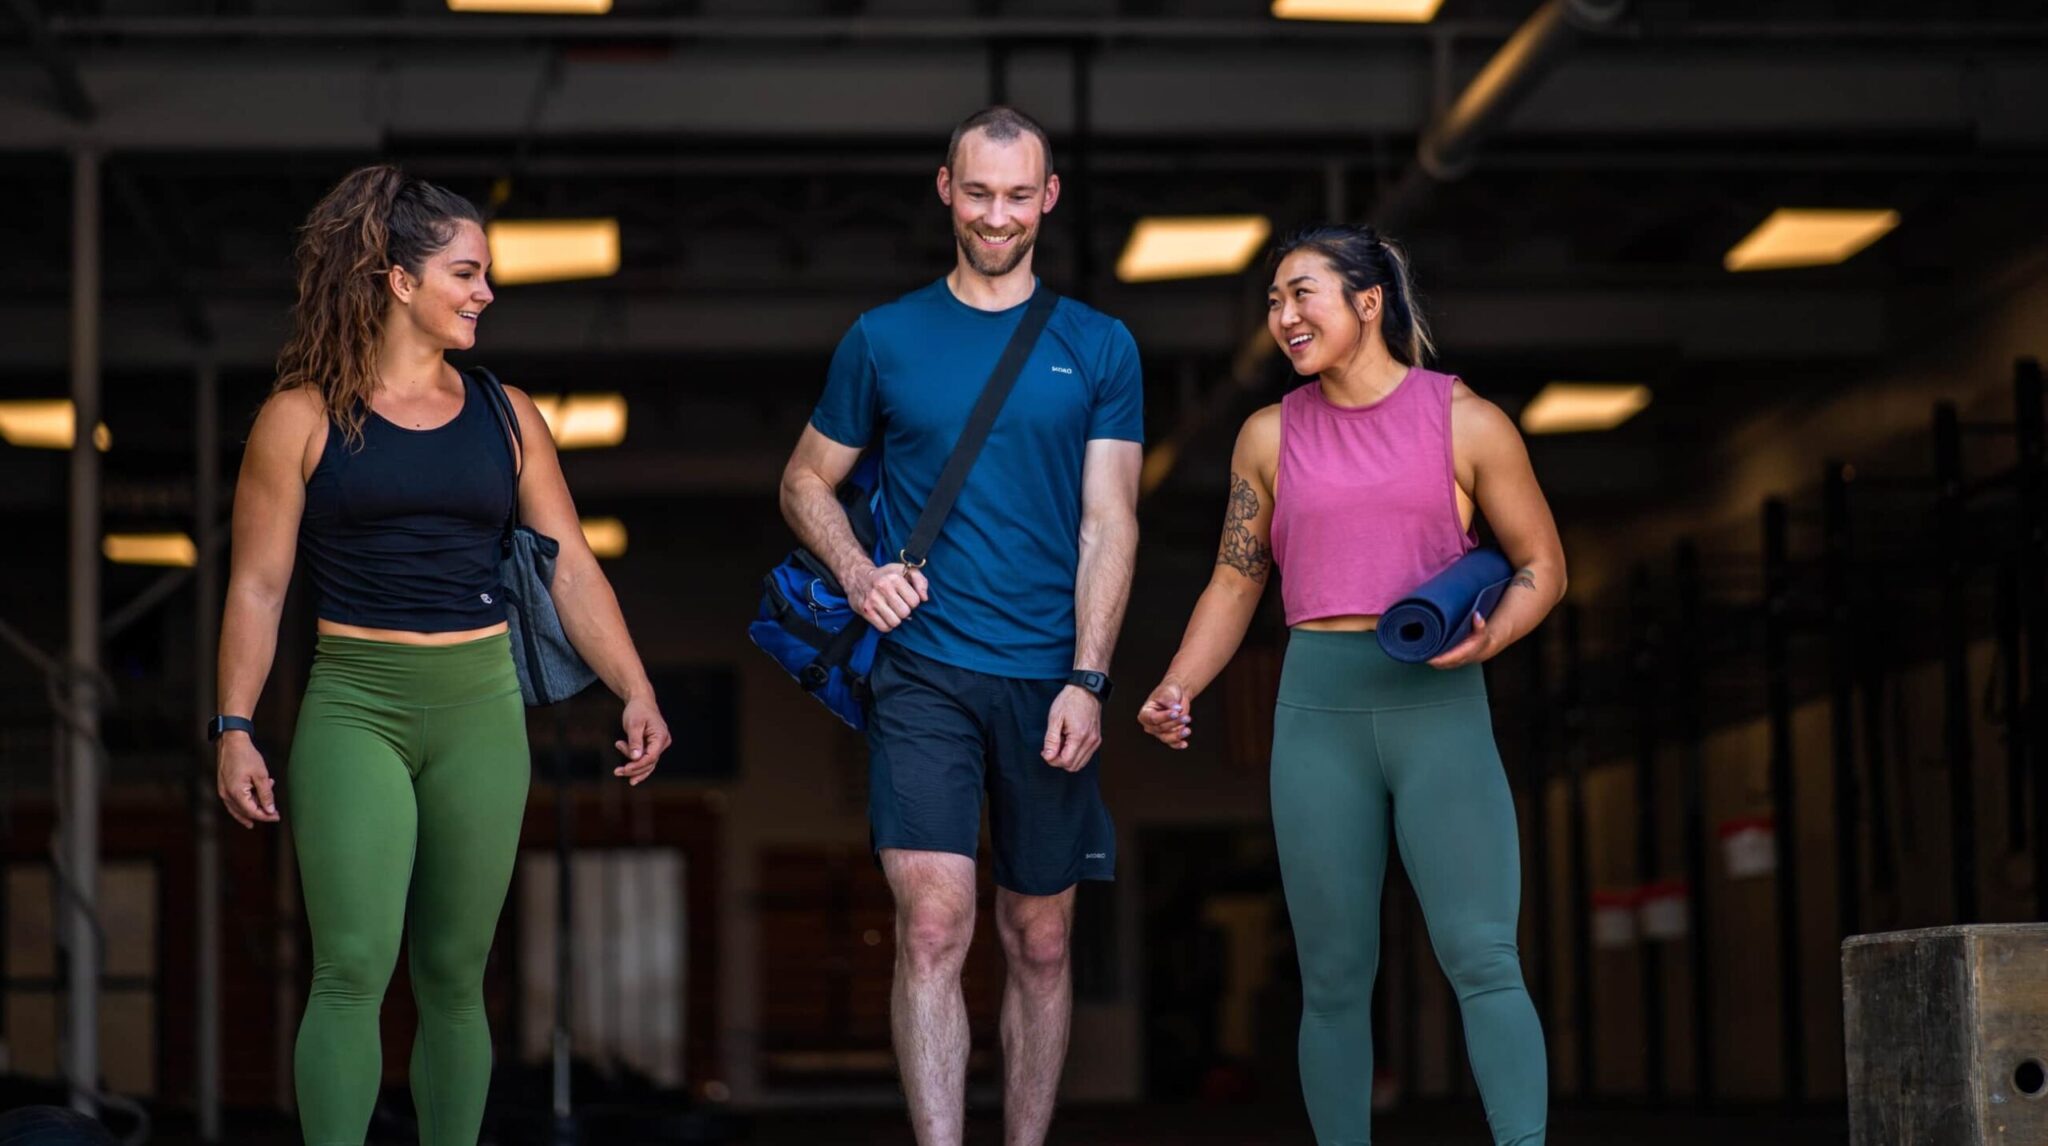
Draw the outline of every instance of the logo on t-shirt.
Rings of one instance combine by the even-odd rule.
[[[482,602],[488,605],[493,603],[493,599],[490,593],[482,593],[480,596]]]
[[[1068,366],[1052,365],[1051,370],[1056,373],[1072,375],[1075,369]]]

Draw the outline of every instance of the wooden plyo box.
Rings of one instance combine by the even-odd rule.
[[[1842,948],[1848,1104],[1852,1146],[2035,1146],[2048,1143],[2048,924],[1998,924],[1949,927],[1851,937]]]

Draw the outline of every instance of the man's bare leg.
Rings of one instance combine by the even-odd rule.
[[[897,947],[891,1003],[892,1032],[900,1073],[918,1146],[961,1146],[964,1132],[965,1079],[969,1049],[969,1028],[960,979],[975,922],[976,861],[958,854],[883,848],[880,856],[895,899]]]
[[[999,888],[997,898],[998,929],[1006,956],[1007,970],[1001,1017],[1001,1038],[1004,1060],[1005,1146],[1042,1146],[1049,1130],[1068,1043],[1071,1009],[1071,968],[1069,943],[1075,892],[1070,888],[1053,896],[1028,896]]]

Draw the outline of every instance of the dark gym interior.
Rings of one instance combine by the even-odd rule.
[[[1519,420],[1571,561],[1567,603],[1485,670],[1522,834],[1521,959],[1548,1038],[1556,1143],[1850,1142],[1842,941],[1851,936],[2048,918],[2048,468],[2041,365],[2048,339],[2048,11],[2022,0],[1447,0],[1421,23],[1282,19],[1267,0],[617,0],[595,15],[476,14],[449,0],[13,0],[0,7],[0,427],[0,861],[0,1107],[71,1101],[67,866],[90,856],[100,967],[96,1072],[107,1124],[128,1142],[297,1142],[289,1057],[309,964],[288,826],[247,833],[216,815],[207,716],[235,472],[287,328],[295,228],[347,170],[384,158],[470,197],[494,218],[615,220],[617,267],[599,277],[501,286],[470,361],[533,393],[623,410],[623,433],[562,454],[581,515],[621,533],[610,576],[679,742],[647,787],[608,780],[618,706],[602,689],[529,715],[536,783],[486,987],[498,1058],[486,1142],[548,1143],[559,1032],[583,1142],[907,1143],[888,1030],[891,901],[867,847],[865,748],[746,640],[764,571],[790,547],[776,484],[849,322],[950,267],[954,243],[932,185],[950,126],[986,103],[1014,103],[1047,123],[1066,190],[1038,245],[1044,280],[1126,322],[1142,353],[1147,448],[1139,556],[1100,759],[1121,853],[1117,881],[1082,888],[1075,931],[1073,1036],[1053,1141],[1108,1144],[1312,1142],[1294,1068],[1300,989],[1266,804],[1273,698],[1286,630],[1271,592],[1186,753],[1167,753],[1135,725],[1214,563],[1232,441],[1243,418],[1299,382],[1266,338],[1263,262],[1173,281],[1129,281],[1118,264],[1139,219],[1255,215],[1277,236],[1315,220],[1371,221],[1407,244],[1444,369]],[[1379,1141],[1479,1142],[1486,1133],[1455,1007],[1403,878],[1389,878],[1377,1014]],[[997,1143],[999,951],[985,913],[969,963],[971,1143]],[[1845,256],[1750,268],[1734,252],[1782,211],[1841,212],[1874,231]],[[310,603],[295,589],[258,720],[282,755],[313,647]],[[402,968],[383,1009],[387,1093],[372,1140],[410,1143],[411,1002]],[[1537,399],[1561,383],[1633,395],[1632,417],[1560,430]],[[166,533],[185,540],[133,564],[111,539]],[[557,1032],[558,946],[571,952],[569,1029]],[[95,408],[101,448],[71,432]],[[561,856],[573,921],[556,918]]]

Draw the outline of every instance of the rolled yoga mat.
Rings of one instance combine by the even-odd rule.
[[[1511,565],[1498,548],[1476,548],[1382,613],[1377,630],[1379,644],[1392,659],[1406,663],[1427,662],[1465,639],[1471,633],[1474,617],[1489,617],[1513,575]]]

